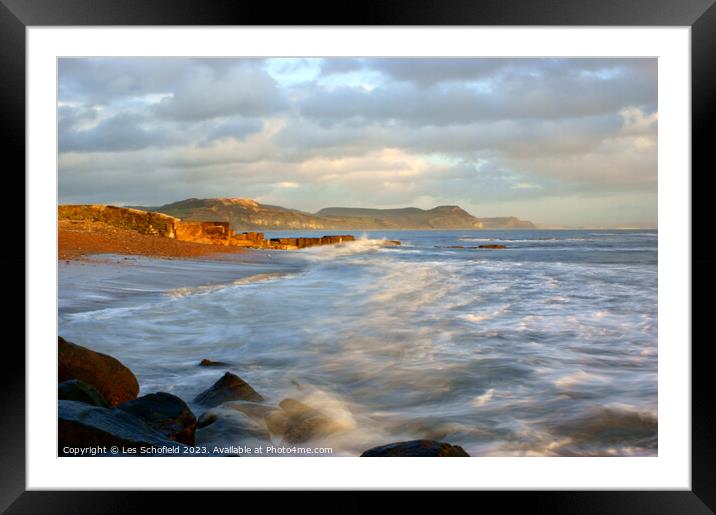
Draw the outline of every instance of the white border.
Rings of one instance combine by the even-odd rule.
[[[27,329],[27,489],[132,489],[337,488],[586,489],[690,489],[690,107],[690,28],[495,28],[225,28],[58,28],[32,27],[27,30],[27,221],[28,262]],[[333,56],[659,56],[659,358],[659,457],[647,458],[472,458],[468,459],[254,458],[56,458],[56,243],[49,230],[56,224],[56,62],[57,56],[325,56],[328,51]]]

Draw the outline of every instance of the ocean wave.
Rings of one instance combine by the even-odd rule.
[[[325,245],[309,247],[299,251],[301,255],[311,259],[326,260],[332,260],[340,257],[358,254],[371,253],[376,252],[386,247],[387,239],[371,239],[363,235],[361,238],[352,241],[331,245]]]
[[[291,277],[298,274],[294,272],[271,272],[267,273],[261,273],[237,279],[228,283],[214,284],[191,287],[183,287],[170,290],[165,294],[171,298],[180,298],[194,295],[207,294],[227,288],[258,283]]]

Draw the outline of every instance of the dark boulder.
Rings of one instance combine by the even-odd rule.
[[[195,401],[207,406],[216,406],[224,402],[237,400],[260,401],[264,400],[262,396],[255,391],[250,385],[237,376],[227,371],[218,381],[208,389],[196,396]]]
[[[360,457],[469,457],[469,455],[462,447],[453,445],[447,443],[430,440],[415,440],[411,441],[399,442],[372,448],[364,452]]]
[[[73,455],[67,448],[83,448],[103,446],[117,446],[124,450],[133,449],[138,451],[140,447],[175,448],[184,446],[167,438],[152,428],[139,418],[124,410],[98,407],[77,401],[65,400],[60,400],[58,404],[58,455]]]
[[[199,364],[199,366],[211,367],[214,366],[227,366],[228,364],[224,362],[218,361],[214,361],[207,359],[202,359]]]
[[[110,406],[116,406],[122,403],[135,398],[139,391],[139,386],[136,378],[129,368],[113,357],[103,353],[99,353],[67,341],[59,336],[58,341],[58,382],[62,382],[72,379],[77,379],[93,386],[99,391]]]
[[[482,245],[479,245],[478,248],[485,249],[505,249],[508,247],[507,246],[500,244],[486,244]]]
[[[73,379],[62,382],[58,386],[58,400],[70,400],[77,401],[96,406],[108,408],[108,404],[100,392],[93,386],[77,379]]]
[[[197,429],[206,427],[217,421],[218,417],[216,413],[212,412],[204,412],[198,419],[196,425]]]
[[[148,394],[120,405],[118,409],[128,412],[141,419],[149,426],[172,440],[188,445],[193,446],[195,441],[196,418],[187,404],[180,398],[171,394],[163,392]]]

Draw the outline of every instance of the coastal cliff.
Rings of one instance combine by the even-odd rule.
[[[440,229],[445,230],[474,229],[535,229],[534,223],[513,217],[485,218],[476,218],[458,206],[440,206],[427,210],[412,207],[397,209],[372,209],[333,207],[323,209],[314,214],[272,205],[261,204],[251,199],[233,198],[197,199],[193,198],[155,207],[140,207],[144,210],[162,213],[186,220],[207,221],[218,220],[228,222],[233,230],[239,231],[254,230],[367,230],[403,229],[424,230]]]
[[[246,232],[238,233],[231,229],[229,221],[208,221],[184,220],[161,213],[144,211],[138,209],[96,204],[89,205],[62,205],[58,207],[58,218],[59,222],[100,224],[144,235],[151,235],[185,242],[237,247],[289,250],[303,248],[311,246],[336,244],[355,240],[354,235],[326,235],[321,237],[285,238],[277,238],[265,239],[264,234],[260,232]]]

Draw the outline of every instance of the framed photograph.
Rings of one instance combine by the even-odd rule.
[[[180,11],[160,2],[140,7],[81,1],[23,3],[3,0],[0,15],[4,79],[5,153],[26,169],[25,307],[8,308],[25,314],[25,351],[5,363],[7,428],[2,441],[3,505],[9,513],[94,511],[122,500],[123,511],[137,511],[145,502],[138,490],[500,490],[507,504],[538,502],[546,512],[712,513],[714,505],[713,403],[706,377],[703,339],[692,338],[692,314],[709,306],[692,302],[692,273],[711,261],[692,257],[692,234],[710,215],[693,210],[692,169],[706,153],[705,127],[713,115],[715,6],[708,0],[677,6],[664,2],[628,2],[616,8],[573,1],[404,6],[376,4],[351,20],[331,12],[321,25],[298,7],[276,14],[249,4],[197,4]],[[5,265],[16,269],[22,259],[12,254]]]

